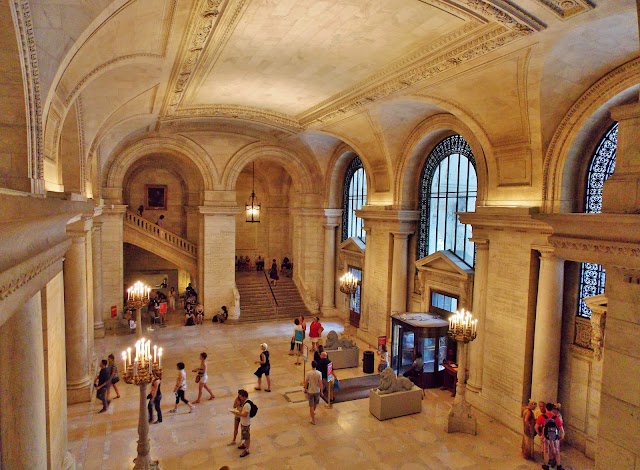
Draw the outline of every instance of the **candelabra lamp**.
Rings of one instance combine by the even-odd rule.
[[[135,309],[136,313],[136,334],[138,339],[142,338],[142,314],[141,310],[143,306],[147,305],[149,301],[150,293],[151,288],[139,281],[127,290],[127,305],[128,309]]]
[[[474,340],[477,335],[477,319],[473,321],[471,312],[462,310],[457,312],[449,318],[448,336],[457,342],[457,351],[458,365],[456,391],[456,396],[451,409],[448,415],[447,433],[460,432],[476,435],[477,431],[477,422],[471,410],[471,406],[465,400],[466,385],[467,351],[468,343]]]
[[[345,299],[345,310],[349,311],[349,307],[351,304],[351,297],[356,293],[358,285],[358,279],[350,272],[346,272],[340,279],[340,283],[339,290],[347,296]],[[344,325],[344,336],[348,338],[353,337],[352,326],[348,315]],[[348,299],[348,306],[347,304],[347,298]]]
[[[158,461],[151,461],[149,454],[150,450],[149,427],[147,416],[147,385],[152,382],[154,377],[162,378],[162,349],[154,345],[151,354],[151,341],[142,338],[135,343],[135,357],[132,361],[132,348],[128,349],[121,354],[124,364],[124,381],[128,384],[133,384],[139,386],[140,396],[137,455],[134,461],[134,470],[159,469]]]

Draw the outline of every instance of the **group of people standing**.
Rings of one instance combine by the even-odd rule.
[[[522,454],[525,459],[531,460],[535,460],[534,453],[535,451],[534,440],[536,436],[540,437],[543,453],[544,463],[542,466],[544,470],[548,470],[554,467],[558,470],[562,470],[560,448],[560,444],[565,435],[562,417],[560,413],[559,404],[549,403],[542,401],[538,402],[536,407],[536,402],[531,400],[523,410],[523,425]]]

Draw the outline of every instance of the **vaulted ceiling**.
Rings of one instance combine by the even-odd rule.
[[[479,123],[498,144],[508,143],[511,135],[526,140],[532,124],[531,107],[539,118],[543,140],[548,140],[555,126],[579,95],[603,74],[637,56],[638,40],[637,19],[634,0],[613,0],[596,5],[588,0],[393,0],[88,0],[81,2],[31,1],[31,13],[37,49],[45,128],[45,156],[55,160],[56,144],[72,107],[82,129],[81,154],[101,153],[103,160],[129,137],[165,128],[201,129],[214,123],[279,140],[296,134],[312,148],[336,144],[336,138],[367,139],[361,130],[367,121],[372,134],[395,128],[383,145],[394,153],[416,123],[435,112],[456,110]]]

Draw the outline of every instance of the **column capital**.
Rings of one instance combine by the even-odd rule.
[[[324,214],[326,218],[328,224],[334,224],[339,225],[342,217],[343,210],[341,209],[329,208],[325,208],[324,210]]]
[[[415,232],[413,231],[393,231],[389,232],[392,233],[394,237],[394,240],[398,239],[399,240],[406,239]]]
[[[532,248],[540,253],[540,258],[543,259],[549,259],[558,258],[556,255],[554,247],[549,245],[532,245]]]

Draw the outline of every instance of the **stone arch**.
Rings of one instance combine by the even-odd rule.
[[[426,119],[416,126],[406,141],[395,173],[396,177],[394,199],[397,205],[404,209],[413,210],[417,207],[419,180],[426,157],[441,140],[453,134],[459,134],[467,141],[473,152],[476,161],[478,182],[478,193],[477,204],[479,205],[487,199],[488,185],[488,177],[487,158],[484,150],[489,145],[485,135],[481,137],[488,144],[483,145],[480,140],[473,131],[454,115],[450,114],[438,114]]]
[[[115,151],[106,167],[103,184],[107,193],[105,197],[112,199],[121,200],[123,184],[128,170],[138,161],[152,154],[162,154],[171,156],[194,167],[197,171],[199,179],[198,183],[202,190],[216,190],[216,182],[220,180],[217,169],[204,149],[185,137],[176,135],[171,137],[161,136],[154,136],[146,137],[127,145],[121,150]]]
[[[344,135],[323,130],[321,132],[334,137],[342,141],[361,159],[365,171],[367,175],[367,181],[369,194],[374,193],[387,193],[391,188],[390,165],[386,158],[386,155],[373,155],[364,151],[351,139]],[[330,165],[334,162],[332,155],[332,162]]]
[[[224,190],[234,191],[237,179],[242,170],[246,165],[259,158],[274,161],[281,165],[292,177],[294,188],[300,193],[307,193],[318,194],[321,190],[320,176],[322,173],[316,161],[312,157],[305,159],[287,149],[269,144],[261,143],[253,143],[241,149],[234,154],[224,169],[221,180],[221,185]]]
[[[19,191],[42,193],[44,189],[43,180],[43,161],[40,149],[42,138],[40,120],[41,112],[38,79],[35,59],[35,44],[30,36],[34,32],[26,27],[31,21],[28,5],[19,5],[12,2],[1,2],[0,7],[0,42],[3,46],[0,52],[0,74],[3,96],[0,100],[0,119],[3,131],[0,135],[0,159],[10,163],[3,166],[0,172],[0,187]]]
[[[611,71],[586,90],[565,115],[553,136],[544,158],[543,167],[543,208],[545,212],[563,212],[572,210],[574,205],[571,201],[575,186],[567,170],[580,165],[580,160],[588,145],[587,139],[602,127],[602,121],[611,119],[605,114],[612,107],[630,98],[640,76],[640,59],[636,58]]]
[[[342,142],[335,148],[329,161],[327,177],[325,183],[325,194],[324,207],[329,208],[342,208],[342,192],[345,174],[350,163],[355,156],[361,157],[348,145]],[[365,172],[367,179],[367,186],[369,189],[371,182],[371,177],[365,166]],[[363,160],[363,167],[365,165]]]

